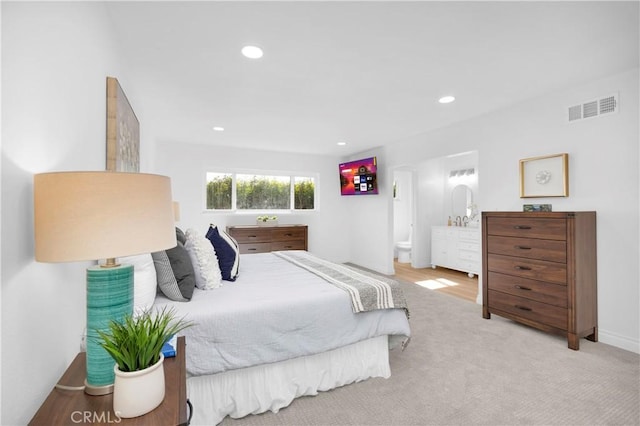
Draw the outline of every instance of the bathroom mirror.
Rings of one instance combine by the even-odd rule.
[[[454,219],[458,216],[462,217],[465,216],[469,216],[471,212],[468,207],[473,203],[473,192],[469,186],[463,184],[459,184],[452,189],[451,197],[452,219]]]

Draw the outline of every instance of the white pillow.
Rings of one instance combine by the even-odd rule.
[[[121,257],[116,259],[117,263],[122,264],[130,264],[134,266],[134,302],[133,310],[134,316],[150,309],[153,305],[155,300],[157,289],[157,279],[155,267],[151,253]],[[104,260],[100,260],[98,264],[104,264]]]
[[[210,241],[193,229],[189,229],[185,232],[186,240],[185,247],[191,259],[195,274],[196,280],[196,287],[203,290],[208,290],[220,287],[222,284],[222,279],[221,272],[215,250]]]

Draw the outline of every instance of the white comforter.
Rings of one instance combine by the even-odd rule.
[[[388,309],[353,314],[348,295],[342,290],[311,273],[270,253],[259,254],[241,255],[239,278],[234,282],[225,282],[222,287],[211,290],[195,289],[191,302],[174,302],[158,294],[155,307],[161,308],[168,304],[174,307],[178,315],[197,322],[195,326],[186,329],[181,334],[186,336],[187,352],[186,368],[190,376],[203,375],[268,363],[324,352],[369,338],[384,335],[395,336],[392,346],[410,336],[410,328],[403,309]]]

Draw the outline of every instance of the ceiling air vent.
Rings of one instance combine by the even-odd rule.
[[[603,97],[583,102],[580,104],[568,107],[568,122],[573,122],[585,119],[598,117],[602,115],[606,115],[618,112],[618,93]]]

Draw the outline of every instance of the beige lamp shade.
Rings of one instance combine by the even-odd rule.
[[[178,202],[174,201],[173,202],[173,209],[174,219],[176,222],[180,221],[180,206]]]
[[[34,176],[35,259],[42,262],[61,262],[105,259],[159,251],[176,246],[175,226],[172,203],[171,184],[169,177],[151,174],[97,171],[99,172],[62,172],[38,174]]]

